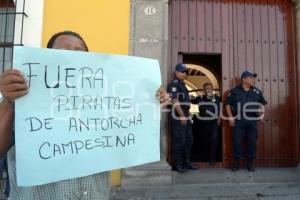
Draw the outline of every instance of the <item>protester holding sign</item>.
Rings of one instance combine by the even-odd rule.
[[[11,190],[10,197],[15,200],[42,199],[62,199],[91,199],[109,199],[109,181],[107,173],[105,172],[79,178],[65,180],[38,186],[28,187],[21,187],[17,186],[16,177],[16,160],[13,129],[14,119],[14,101],[18,98],[26,95],[29,91],[30,80],[26,80],[21,72],[14,69],[6,71],[0,78],[0,90],[1,94],[0,99],[0,114],[1,118],[0,123],[0,156],[8,152],[8,161],[10,180]],[[80,51],[88,51],[88,48],[81,36],[73,32],[66,31],[54,35],[50,40],[47,47],[57,49],[62,49]],[[166,104],[170,100],[167,94],[163,89],[159,89],[157,95],[161,104]],[[73,131],[77,129],[75,125],[71,127]],[[139,123],[138,115],[135,122],[135,123]],[[60,109],[64,109],[63,104]],[[120,126],[125,124],[120,122]],[[117,127],[117,123],[112,123]],[[46,158],[47,154],[42,154]],[[21,122],[15,121],[16,124]],[[125,100],[125,106],[127,105]],[[28,148],[32,148],[29,145]],[[54,173],[60,173],[59,171]]]

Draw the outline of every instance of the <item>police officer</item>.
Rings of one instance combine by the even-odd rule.
[[[180,172],[185,172],[190,169],[198,169],[189,161],[190,157],[193,140],[192,130],[191,126],[191,122],[189,117],[190,101],[190,97],[187,89],[185,85],[184,81],[187,77],[187,67],[183,64],[178,64],[175,68],[175,74],[176,78],[169,83],[167,87],[167,91],[170,95],[172,99],[171,125],[172,156],[173,162],[172,170]]]
[[[256,152],[257,130],[257,122],[263,118],[263,113],[264,107],[267,103],[262,93],[258,88],[254,87],[254,79],[258,75],[246,70],[241,75],[241,84],[231,90],[227,98],[226,108],[227,114],[228,112],[230,126],[233,127],[233,153],[234,161],[232,166],[232,170],[235,171],[239,170],[240,166],[240,160],[243,156],[243,150],[242,145],[245,139],[246,140],[247,146],[247,167],[248,171],[255,171],[254,162]]]
[[[199,106],[199,121],[201,129],[201,134],[205,136],[206,138],[208,135],[210,141],[209,152],[210,152],[209,161],[211,164],[215,164],[216,160],[216,153],[218,145],[219,137],[219,126],[221,122],[220,115],[220,108],[221,98],[213,93],[213,86],[212,84],[207,82],[203,86],[204,94],[202,97],[200,96],[191,99],[192,104],[198,104]]]

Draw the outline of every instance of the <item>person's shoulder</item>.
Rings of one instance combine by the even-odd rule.
[[[231,89],[237,91],[243,90],[243,88],[241,84],[237,85],[236,86]]]
[[[176,79],[173,80],[168,84],[167,89],[168,92],[178,92],[180,90],[179,81]]]
[[[177,79],[175,79],[171,81],[168,85],[170,87],[178,87],[176,88],[180,89],[180,81]]]
[[[252,90],[253,92],[259,95],[262,95],[262,91],[258,88],[257,87],[253,87]]]
[[[240,85],[238,85],[230,89],[227,95],[227,98],[233,98],[242,94],[243,90]]]
[[[172,83],[179,83],[179,80],[178,79],[174,79],[173,78]]]
[[[260,91],[258,92],[262,92],[260,89],[254,86],[253,85],[253,90]]]
[[[228,93],[228,96],[232,96],[230,95],[238,93],[240,92],[240,87],[238,86],[234,86],[236,87],[231,88]]]
[[[170,82],[169,83],[168,85],[178,85],[179,84],[179,80],[178,79],[174,79]]]
[[[215,99],[220,100],[221,100],[221,97],[219,95],[215,95]]]
[[[245,91],[242,85],[241,84],[236,86],[231,90],[235,93],[239,93],[238,94],[242,93],[246,92]]]
[[[205,100],[205,96],[204,95],[200,95],[196,97],[196,100],[199,102],[203,102]]]
[[[192,103],[193,101],[193,104],[197,104],[201,102],[202,100],[202,96],[198,95],[200,96],[192,96],[191,99]]]

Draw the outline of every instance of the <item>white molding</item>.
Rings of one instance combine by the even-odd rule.
[[[15,39],[14,43],[16,44],[20,44],[20,39],[22,34],[24,38],[23,39],[22,43],[27,46],[37,47],[41,47],[42,45],[43,20],[44,16],[44,0],[26,0],[25,3],[25,7],[24,12],[28,15],[24,17],[23,30],[23,34],[22,33],[21,31],[22,21],[23,16],[21,15],[16,15],[15,34]],[[19,0],[17,2],[16,12],[23,12],[23,2],[25,1]]]

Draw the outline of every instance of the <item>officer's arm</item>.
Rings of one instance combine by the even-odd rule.
[[[231,108],[233,104],[233,97],[231,92],[230,92],[227,97],[226,100],[225,104],[226,106],[226,111],[227,115],[231,118],[233,117],[232,110]]]
[[[175,99],[172,100],[173,104],[173,105],[178,114],[179,114],[180,118],[184,119],[185,117],[184,113],[182,109],[179,101]]]
[[[262,94],[262,92],[260,98],[260,102],[262,105],[260,107],[260,111],[259,116],[261,120],[264,118],[265,110],[265,106],[267,103],[267,102]]]
[[[173,106],[179,115],[180,118],[181,116],[182,120],[185,116],[180,104],[179,99],[178,101],[179,95],[179,89],[178,84],[172,83],[170,83],[167,88],[167,91],[170,95],[172,103]]]
[[[221,97],[217,96],[216,98],[218,99],[217,104],[218,102],[217,106],[219,118],[221,118],[221,111],[222,101]]]
[[[232,92],[230,92],[227,97],[226,100],[226,112],[229,118],[229,120],[230,126],[234,126],[235,125],[235,121],[232,111],[231,106],[232,108],[233,102],[233,95],[230,93]]]
[[[226,112],[229,118],[233,118],[232,109],[231,111],[231,106],[227,104],[226,107]]]
[[[13,106],[6,100],[4,100],[0,105],[0,118],[1,116],[0,125],[0,157],[2,157],[8,150],[12,143],[12,134],[13,118],[14,112],[13,110]]]
[[[230,105],[226,105],[226,111],[228,115],[229,119],[229,125],[232,127],[236,126],[235,125],[235,118],[234,118],[232,113],[231,106]]]
[[[260,103],[264,105],[268,104],[267,103],[267,102],[262,94],[260,96]]]

